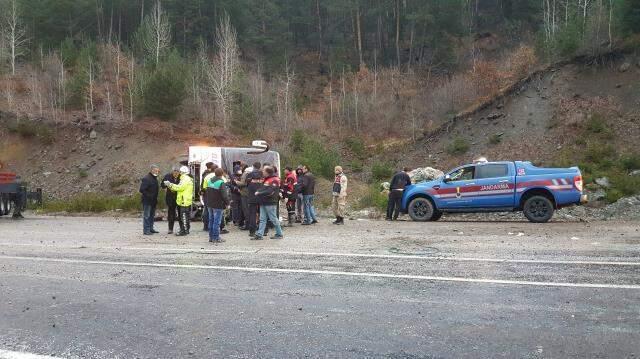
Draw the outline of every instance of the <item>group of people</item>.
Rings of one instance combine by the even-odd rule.
[[[210,161],[206,166],[199,188],[204,206],[202,214],[204,230],[209,232],[209,241],[213,243],[225,242],[220,235],[227,233],[226,225],[229,220],[240,229],[248,231],[250,238],[254,240],[261,240],[267,235],[270,228],[276,230],[271,239],[282,239],[284,235],[279,213],[280,203],[284,202],[287,211],[286,226],[294,226],[294,222],[305,226],[318,223],[314,203],[316,179],[308,165],[298,166],[295,170],[291,167],[284,167],[284,177],[280,179],[278,169],[270,164],[254,163],[250,166],[240,162],[234,163],[232,174],[228,173]],[[174,225],[177,219],[180,228],[176,235],[183,236],[190,234],[190,221],[194,196],[194,181],[187,166],[175,167],[159,182],[160,167],[152,165],[149,173],[141,181],[140,190],[143,207],[143,234],[148,235],[159,233],[154,227],[154,221],[159,192],[162,187],[166,192],[165,199],[167,207],[168,234],[174,233]],[[348,181],[341,166],[335,166],[335,180],[332,187],[332,208],[336,218],[333,222],[336,226],[344,223]]]

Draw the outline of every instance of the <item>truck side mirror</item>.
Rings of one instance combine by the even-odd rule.
[[[451,180],[451,176],[448,174],[444,176],[443,182],[446,183],[450,182]]]

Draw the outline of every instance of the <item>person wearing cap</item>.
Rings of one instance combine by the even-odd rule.
[[[173,234],[174,226],[177,216],[176,192],[170,189],[166,186],[164,182],[168,181],[173,184],[179,184],[180,173],[179,168],[180,167],[174,166],[171,172],[165,175],[161,184],[162,188],[166,190],[165,196],[165,200],[167,207],[168,234]]]
[[[401,207],[401,201],[403,196],[404,190],[407,186],[411,185],[411,179],[408,173],[412,170],[410,169],[412,168],[406,167],[401,171],[397,172],[392,178],[390,184],[390,190],[388,198],[388,203],[387,207],[386,220],[397,220]]]
[[[214,171],[218,166],[212,162],[208,162],[205,164],[206,168],[202,174],[202,180],[200,184],[200,195],[203,197],[209,180],[214,177]],[[205,204],[203,208],[202,216],[203,226],[203,231],[208,231],[208,226],[209,220],[208,216],[209,212]]]
[[[346,203],[347,191],[347,187],[348,181],[346,175],[344,175],[343,170],[341,166],[336,166],[334,170],[335,176],[335,180],[333,185],[332,194],[332,206],[333,212],[336,218],[333,224],[340,225],[344,225],[344,219]]]
[[[191,207],[193,200],[193,180],[189,175],[189,168],[183,165],[180,169],[180,178],[178,184],[174,184],[168,181],[163,182],[168,188],[176,192],[176,202],[179,212],[179,218],[180,232],[176,235],[181,236],[189,234],[190,228],[190,221]]]
[[[154,223],[155,211],[157,204],[157,200],[159,191],[159,187],[157,177],[160,171],[158,165],[152,165],[148,174],[141,179],[141,184],[139,190],[143,207],[143,235],[150,235],[158,232],[153,227]]]
[[[286,201],[286,207],[288,214],[288,227],[293,227],[294,219],[296,212],[296,201],[297,195],[295,190],[295,186],[297,182],[297,178],[296,174],[291,167],[287,166],[284,171],[285,177],[281,189],[283,197]]]

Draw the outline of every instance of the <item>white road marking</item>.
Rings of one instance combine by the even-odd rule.
[[[534,281],[503,280],[499,279],[453,277],[448,277],[413,275],[381,273],[332,271],[298,269],[268,268],[227,266],[170,264],[158,263],[128,262],[85,260],[58,258],[36,257],[6,256],[0,256],[0,258],[18,260],[74,264],[86,264],[142,267],[165,268],[192,269],[218,270],[252,272],[263,272],[297,274],[307,274],[341,276],[398,279],[406,279],[449,282],[458,282],[492,284],[518,285],[525,286],[564,287],[587,288],[626,289],[631,289],[640,290],[640,285],[597,283],[544,282]]]
[[[24,352],[11,351],[5,350],[0,349],[0,359],[59,359],[54,357],[45,355],[41,355]]]
[[[215,249],[185,248],[161,247],[113,247],[97,246],[93,247],[81,246],[61,246],[19,243],[0,243],[0,246],[9,246],[46,247],[59,249],[108,250],[146,251],[155,252],[173,252],[215,254],[255,254],[303,256],[340,257],[377,258],[386,259],[410,259],[429,260],[436,261],[440,260],[444,261],[477,262],[504,263],[544,264],[579,265],[632,266],[640,266],[640,261],[605,261],[583,260],[549,260],[486,258],[464,257],[454,257],[419,255],[402,255],[359,253],[337,252],[310,252],[288,251],[278,251],[257,249],[253,250]]]

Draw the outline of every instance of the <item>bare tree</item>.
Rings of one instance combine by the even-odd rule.
[[[134,94],[135,88],[134,90],[135,72],[134,74],[135,68],[135,60],[132,55],[132,57],[130,60],[129,76],[128,85],[128,89],[127,87],[129,98],[129,109],[130,121],[133,122],[134,118]]]
[[[25,54],[25,46],[28,41],[25,34],[25,30],[21,23],[20,15],[17,2],[16,0],[9,0],[9,8],[5,15],[5,27],[3,34],[5,44],[9,49],[9,56],[11,67],[12,75],[15,75],[16,69],[16,60]]]
[[[332,67],[330,67],[330,71],[329,90],[329,95],[330,115],[330,124],[333,125],[334,119],[333,100],[333,90],[332,86],[333,80],[333,72]]]
[[[288,61],[285,65],[285,72],[284,77],[282,80],[282,87],[279,96],[282,103],[283,119],[284,132],[287,133],[288,129],[288,125],[291,120],[292,115],[294,111],[293,106],[293,90],[295,77],[295,73],[290,67]]]
[[[228,15],[224,15],[222,20],[217,29],[216,43],[218,52],[212,61],[208,61],[208,65],[206,71],[210,91],[215,97],[222,113],[223,128],[226,129],[228,120],[232,118],[232,111],[231,106],[234,87],[236,84],[236,78],[239,68],[239,49],[237,43],[237,34],[231,23]]]
[[[160,0],[156,0],[155,4],[150,15],[147,16],[144,23],[143,34],[143,43],[144,49],[148,56],[152,56],[157,64],[162,53],[169,48],[171,40],[171,28],[167,16],[164,12],[161,5]]]

